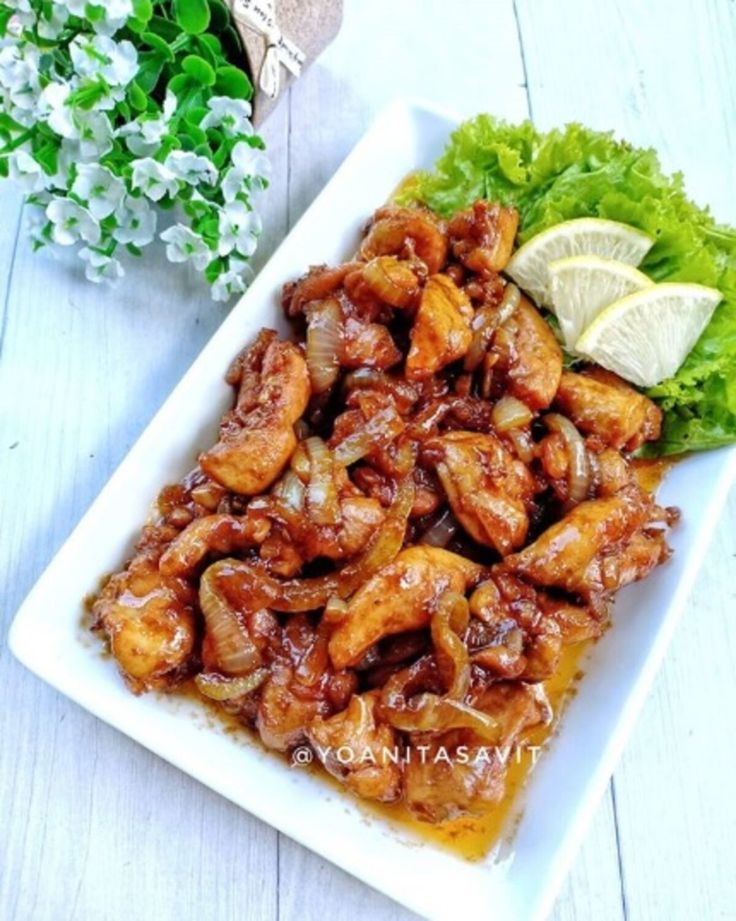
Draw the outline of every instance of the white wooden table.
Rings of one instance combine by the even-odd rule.
[[[157,255],[133,267],[124,285],[113,291],[87,284],[75,260],[32,254],[22,223],[20,192],[5,182],[0,187],[0,296],[2,303],[0,486],[0,560],[3,590],[0,670],[0,918],[4,921],[177,921],[379,919],[409,918],[408,913],[236,808],[48,689],[11,659],[5,644],[6,626],[30,586],[224,315],[198,283]],[[719,218],[736,222],[736,4],[731,0],[456,0],[347,0],[344,30],[319,63],[299,81],[265,128],[275,170],[259,261],[267,257],[360,136],[373,114],[398,94],[422,97],[467,115],[484,109],[513,119],[529,112],[542,128],[576,119],[658,148],[667,166],[684,170],[692,196],[710,203]],[[736,751],[732,716],[736,698],[734,599],[736,494],[731,494],[682,624],[646,709],[556,905],[553,918],[616,921],[736,919]]]

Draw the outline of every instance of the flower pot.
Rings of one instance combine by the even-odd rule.
[[[342,21],[343,0],[229,0],[236,27],[244,46],[247,68],[254,86],[253,107],[253,120],[256,125],[261,124],[283,96],[288,87],[321,53],[337,35]]]

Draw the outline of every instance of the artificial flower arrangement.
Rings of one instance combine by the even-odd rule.
[[[105,4],[73,0],[0,0],[0,174],[21,180],[29,190],[34,246],[77,246],[90,281],[116,280],[124,275],[123,253],[138,256],[157,234],[158,209],[174,209],[174,223],[160,233],[170,262],[189,262],[206,277],[216,301],[244,291],[252,275],[248,262],[255,249],[261,225],[255,206],[259,193],[266,187],[269,168],[262,141],[250,123],[252,86],[246,73],[232,62],[241,58],[239,38],[232,26],[229,9],[222,0],[106,0]]]

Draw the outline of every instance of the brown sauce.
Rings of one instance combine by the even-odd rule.
[[[466,816],[436,824],[420,821],[413,816],[402,801],[388,804],[373,803],[356,797],[314,762],[309,766],[294,769],[307,770],[325,784],[326,789],[347,797],[369,818],[386,821],[399,834],[407,835],[417,843],[427,843],[444,848],[469,861],[481,860],[498,844],[512,834],[521,813],[521,793],[536,763],[544,757],[544,747],[556,730],[566,705],[576,692],[576,686],[581,676],[580,663],[591,642],[586,642],[564,648],[558,671],[543,684],[554,714],[551,724],[533,729],[524,734],[524,744],[533,748],[510,753],[504,798],[479,816]],[[192,680],[167,694],[168,698],[184,698],[197,701],[207,715],[221,725],[228,734],[245,737],[271,756],[290,762],[289,757],[265,748],[256,732],[246,727],[235,718],[221,710],[217,705],[201,696]]]

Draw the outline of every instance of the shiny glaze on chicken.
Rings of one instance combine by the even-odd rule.
[[[446,223],[426,210],[382,207],[374,216],[354,259],[338,267],[315,267],[283,289],[283,308],[295,327],[295,343],[266,329],[236,357],[226,377],[234,389],[233,408],[223,417],[218,441],[200,455],[198,466],[184,481],[161,491],[155,519],[145,526],[133,558],[106,582],[93,604],[94,629],[105,636],[131,691],[173,690],[192,679],[207,700],[257,732],[266,746],[282,753],[307,744],[326,771],[355,795],[380,803],[398,802],[421,822],[442,823],[484,813],[503,800],[509,766],[478,753],[523,744],[553,719],[546,691],[563,672],[566,651],[602,634],[616,590],[646,575],[670,555],[665,536],[678,512],[660,507],[637,478],[629,453],[660,434],[660,412],[650,400],[611,374],[592,366],[563,371],[563,355],[551,327],[529,299],[503,277],[519,221],[514,210],[481,201]]]

